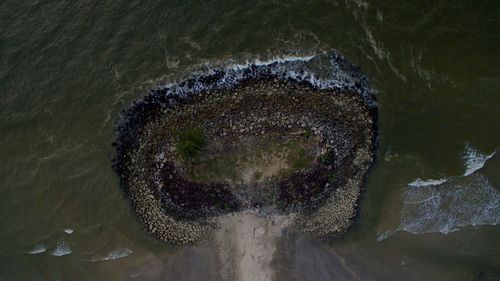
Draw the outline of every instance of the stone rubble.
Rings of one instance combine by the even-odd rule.
[[[281,214],[293,214],[296,218],[289,229],[318,239],[332,237],[347,230],[356,214],[359,196],[369,169],[373,163],[375,143],[375,110],[367,106],[359,95],[347,91],[319,90],[310,85],[290,80],[282,80],[277,77],[248,78],[232,87],[184,96],[167,95],[159,90],[133,106],[128,112],[129,119],[121,125],[116,145],[117,153],[114,165],[126,193],[136,214],[149,232],[159,239],[170,243],[188,244],[208,236],[213,218],[229,213],[257,207]],[[182,167],[175,151],[176,132],[189,127],[201,127],[209,141],[208,149],[220,151],[252,139],[265,143],[277,140],[300,138],[316,138],[319,148],[312,167],[296,171],[289,175],[275,178],[261,188],[249,189],[244,186],[232,186],[226,183],[193,182],[183,176]],[[240,190],[251,190],[250,195]]]

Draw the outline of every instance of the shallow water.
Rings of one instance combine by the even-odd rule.
[[[331,267],[344,265],[350,273],[337,269],[337,278],[357,276],[364,280],[492,280],[500,277],[500,231],[498,205],[500,154],[494,152],[500,149],[499,68],[500,4],[496,1],[410,3],[398,1],[215,1],[200,3],[192,1],[156,1],[147,4],[142,1],[0,1],[0,133],[0,156],[5,162],[0,168],[0,196],[5,199],[0,206],[0,280],[124,280],[143,275],[145,279],[172,278],[190,270],[172,266],[172,261],[190,261],[202,272],[210,266],[204,263],[208,254],[201,250],[170,247],[149,237],[131,214],[111,167],[114,126],[120,112],[154,85],[174,81],[195,69],[220,65],[229,61],[235,64],[286,56],[305,57],[336,49],[371,77],[379,105],[379,158],[371,172],[363,198],[361,214],[352,232],[329,246],[298,245],[310,250],[303,252],[318,259],[317,267],[306,267],[313,276],[329,276]],[[422,201],[437,193],[442,203],[427,210],[408,210],[404,202],[415,199],[414,191]],[[426,225],[405,230],[430,212],[439,212]],[[411,186],[418,178],[422,181],[448,179],[443,183],[425,186]],[[484,158],[492,155],[478,170],[478,162],[471,162],[471,150]],[[463,206],[457,214],[453,205]],[[478,210],[490,215],[480,217]],[[439,231],[450,225],[449,231]]]

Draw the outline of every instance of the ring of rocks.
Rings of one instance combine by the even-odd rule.
[[[118,129],[114,167],[120,177],[122,187],[127,195],[134,211],[147,230],[158,239],[171,243],[184,244],[193,242],[203,238],[212,218],[245,209],[256,208],[275,213],[296,215],[291,230],[321,238],[330,237],[346,230],[351,224],[357,210],[358,199],[368,171],[373,161],[375,133],[375,112],[360,95],[352,91],[339,89],[320,89],[307,82],[268,74],[261,77],[250,77],[231,85],[180,95],[169,93],[162,89],[155,90],[124,113],[124,118]],[[245,181],[241,182],[196,180],[187,176],[186,167],[179,158],[176,146],[178,132],[186,128],[200,128],[208,140],[203,153],[214,155],[239,147],[241,143],[251,147],[274,142],[278,143],[299,141],[309,144],[311,165],[268,177],[262,181]]]

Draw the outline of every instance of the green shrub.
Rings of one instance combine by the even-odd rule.
[[[196,161],[199,157],[200,152],[207,142],[205,134],[201,128],[193,127],[180,132],[178,135],[178,141],[176,147],[177,152],[180,157],[185,161],[192,162]]]
[[[307,139],[312,136],[312,131],[308,128],[306,128],[303,134],[303,136]]]

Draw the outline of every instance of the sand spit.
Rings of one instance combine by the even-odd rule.
[[[269,281],[274,280],[274,272],[271,265],[276,249],[276,242],[281,237],[282,233],[291,221],[291,217],[280,215],[267,215],[254,211],[246,211],[227,215],[217,219],[218,228],[215,232],[215,240],[219,255],[221,280],[233,281]]]

